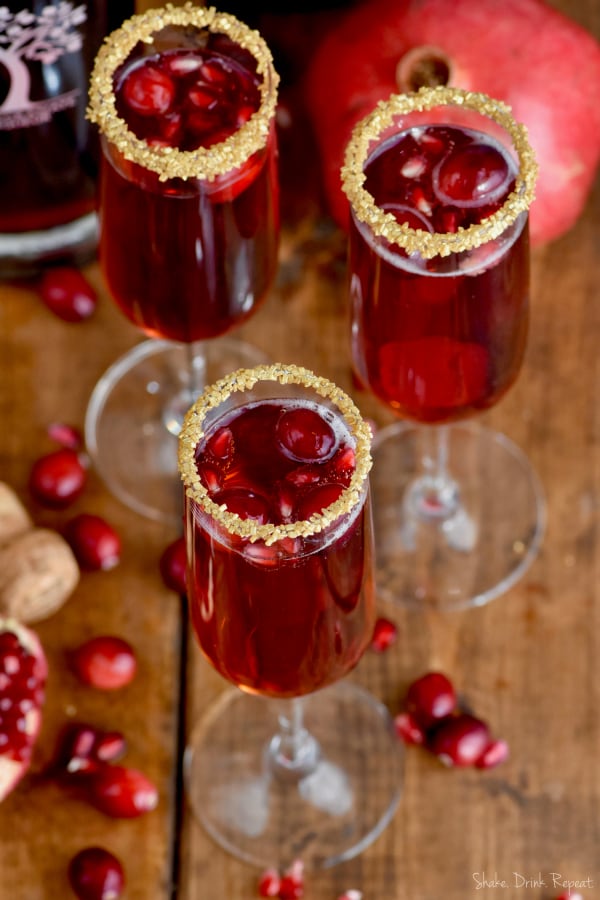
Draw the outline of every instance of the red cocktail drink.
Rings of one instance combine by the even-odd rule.
[[[523,213],[502,239],[439,259],[425,259],[374,236],[354,215],[350,241],[351,300],[353,308],[353,353],[358,376],[375,394],[401,416],[423,422],[450,422],[494,405],[513,383],[520,368],[526,343],[529,305],[529,252],[527,214]],[[518,169],[512,156],[493,137],[464,127],[432,124],[408,128],[379,144],[365,164],[365,188],[381,210],[394,216],[396,221],[429,234],[457,234],[498,211],[514,189]]]
[[[258,398],[255,389],[232,397],[237,404],[206,424],[193,456],[194,468],[210,503],[187,496],[186,519],[189,565],[189,595],[193,622],[203,653],[224,677],[248,691],[278,696],[298,696],[313,691],[341,678],[356,664],[371,636],[374,612],[370,511],[365,484],[349,503],[357,478],[357,441],[338,410],[317,394],[298,396],[287,387],[289,397],[270,397],[274,386],[267,380],[267,396]],[[236,526],[244,521],[246,533],[236,534],[220,521],[219,507],[225,508]],[[312,531],[311,517],[327,516],[323,530]],[[344,510],[335,516],[334,506]]]
[[[237,165],[210,180],[202,177],[201,165],[196,176],[166,179],[139,163],[126,160],[118,147],[105,138],[101,188],[101,261],[110,288],[123,313],[148,335],[189,342],[222,335],[251,315],[265,296],[276,270],[278,240],[278,185],[276,171],[276,140],[272,126],[262,146]],[[253,55],[224,37],[210,34],[190,48],[167,49],[130,61],[115,73],[116,109],[131,131],[152,150],[176,150],[191,156],[197,149],[220,146],[245,125],[261,106],[260,81]]]

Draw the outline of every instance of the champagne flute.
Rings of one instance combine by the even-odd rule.
[[[300,856],[306,865],[327,866],[357,854],[379,834],[397,807],[401,780],[402,751],[386,709],[361,687],[341,680],[356,666],[371,639],[375,614],[371,518],[369,497],[370,431],[350,399],[332,383],[294,365],[272,365],[234,372],[206,390],[187,414],[180,437],[180,467],[185,487],[185,530],[188,558],[188,594],[193,624],[202,653],[216,670],[234,686],[197,725],[186,753],[187,788],[195,814],[219,844],[240,858],[262,865],[287,864]]]
[[[90,116],[99,126],[103,151],[100,200],[100,262],[110,291],[125,317],[150,337],[115,362],[101,378],[91,397],[85,427],[88,450],[110,489],[126,504],[153,519],[180,521],[176,442],[184,412],[206,384],[237,367],[266,360],[256,347],[223,336],[244,323],[264,300],[276,271],[279,225],[274,117],[278,80],[268,48],[259,34],[230,15],[190,5],[152,10],[132,18],[110,35],[97,57],[90,88]]]
[[[523,126],[514,121],[508,106],[487,96],[450,88],[425,88],[413,94],[391,96],[356,127],[348,146],[342,181],[352,209],[349,248],[349,290],[352,313],[352,354],[357,376],[401,421],[379,431],[374,444],[373,486],[379,573],[383,594],[411,606],[449,609],[480,605],[503,593],[521,577],[539,550],[544,525],[544,503],[540,484],[525,455],[505,436],[470,424],[456,424],[496,405],[518,377],[526,345],[529,308],[528,209],[533,197],[537,167]]]

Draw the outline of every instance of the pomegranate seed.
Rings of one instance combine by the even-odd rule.
[[[91,775],[87,787],[87,796],[94,806],[106,815],[115,818],[133,818],[155,809],[158,803],[158,793],[156,788],[148,778],[138,770],[117,765],[104,765]]]
[[[188,97],[191,103],[196,107],[203,110],[211,110],[215,108],[219,101],[219,96],[215,91],[202,85],[192,88],[188,92]]]
[[[141,115],[163,115],[168,111],[175,97],[175,86],[171,78],[165,73],[151,64],[146,63],[129,72],[124,81],[122,87],[124,100],[130,108]]]
[[[304,896],[304,866],[301,860],[295,860],[287,870],[283,873],[280,884],[279,896],[280,900],[296,900]]]
[[[490,769],[500,764],[508,759],[509,753],[509,749],[507,741],[496,739],[491,741],[475,764],[478,768],[485,769]]]
[[[216,468],[207,463],[204,462],[198,466],[198,473],[209,494],[213,494],[220,490],[222,486],[222,475]]]
[[[124,870],[119,860],[113,854],[101,847],[89,847],[80,851],[69,863],[68,876],[71,887],[79,900],[118,900],[122,893],[125,882]]]
[[[83,445],[83,440],[81,432],[76,427],[63,423],[53,423],[48,426],[47,431],[50,438],[58,443],[60,446],[74,450],[79,450]]]
[[[356,467],[356,457],[354,449],[350,445],[340,449],[334,457],[328,467],[328,470],[332,473],[334,477],[341,479],[344,483],[348,483]]]
[[[260,897],[279,897],[281,879],[277,870],[273,868],[269,868],[264,871],[259,879],[258,888],[258,893]]]
[[[114,762],[119,759],[125,754],[127,747],[126,741],[123,735],[119,732],[103,732],[98,735],[93,747],[93,753],[96,760],[102,763]]]
[[[319,461],[328,458],[334,451],[336,444],[336,437],[332,428],[318,412],[305,407],[299,407],[284,411],[277,422],[276,433],[279,444],[285,455],[299,461]]]
[[[397,734],[405,743],[413,745],[424,745],[426,735],[425,731],[412,715],[407,712],[402,712],[395,716],[394,721],[394,726]]]
[[[98,516],[83,513],[68,522],[65,529],[65,536],[71,547],[81,568],[90,571],[111,569],[119,563],[121,551],[121,541],[119,535],[105,520]]]
[[[218,429],[212,437],[208,441],[205,450],[222,463],[231,461],[234,453],[234,441],[233,434],[230,428],[225,426]]]
[[[469,714],[461,713],[443,720],[428,736],[428,746],[432,753],[440,759],[446,766],[467,766],[474,765],[480,758],[490,743],[490,735],[488,727],[483,721]]]
[[[72,323],[78,323],[90,317],[93,313],[97,304],[97,297],[95,291],[79,270],[67,267],[57,267],[46,270],[41,279],[40,286],[41,298],[45,305],[57,316],[64,321]]]
[[[81,723],[70,723],[64,730],[59,739],[58,747],[56,755],[56,765],[59,770],[67,774],[73,774],[92,771],[96,766],[96,761],[94,751],[98,735],[97,730],[91,726]]]
[[[395,643],[398,633],[397,627],[393,621],[380,616],[375,623],[371,643],[371,648],[378,653],[382,653]]]
[[[87,474],[82,456],[73,449],[65,447],[38,458],[31,468],[29,479],[29,488],[35,500],[44,506],[56,509],[65,508],[75,500],[82,492],[86,484]]]
[[[137,667],[137,661],[133,650],[129,643],[119,637],[111,636],[99,636],[91,639],[77,648],[73,654],[72,661],[75,672],[83,683],[104,690],[113,690],[121,688],[130,683],[135,675]]]
[[[343,485],[335,483],[317,485],[306,492],[299,504],[296,511],[296,519],[299,521],[304,521],[308,519],[313,515],[320,513],[338,500],[344,489]]]
[[[456,709],[456,696],[453,685],[444,674],[437,672],[429,672],[412,682],[408,689],[406,699],[406,709],[424,728],[428,728],[437,721],[446,718]]]
[[[186,567],[187,563],[186,550],[186,543],[184,538],[180,537],[168,545],[161,555],[159,563],[160,572],[165,586],[181,595],[186,595]]]

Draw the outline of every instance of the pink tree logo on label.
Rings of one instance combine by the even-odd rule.
[[[54,97],[35,101],[30,99],[31,76],[27,62],[34,61],[46,64],[54,63],[64,54],[78,52],[82,46],[82,35],[76,28],[86,21],[87,15],[85,5],[75,7],[69,2],[61,2],[55,6],[45,6],[38,16],[26,9],[14,13],[4,6],[0,6],[0,84],[3,76],[8,76],[8,90],[0,106],[0,129],[10,129],[39,124],[49,120],[55,111],[75,105],[79,92],[78,88]]]

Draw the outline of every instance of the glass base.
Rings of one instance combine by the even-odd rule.
[[[310,736],[309,753],[297,772],[273,765],[273,745],[278,723],[278,702],[229,690],[200,722],[193,733],[185,756],[187,794],[195,816],[217,842],[236,857],[259,866],[285,866],[300,858],[308,869],[328,867],[357,855],[377,837],[392,818],[400,797],[404,754],[387,710],[370,694],[350,682],[343,682],[301,699],[304,725]]]
[[[0,234],[0,277],[7,278],[30,277],[39,273],[44,266],[56,262],[62,262],[80,266],[91,260],[96,251],[98,240],[98,220],[95,212],[91,212],[74,221],[42,231]]]
[[[149,340],[137,345],[111,365],[96,385],[89,402],[85,423],[85,438],[88,452],[98,472],[111,492],[130,508],[151,519],[180,525],[182,520],[182,491],[177,464],[177,439],[183,416],[203,388],[236,369],[268,362],[266,354],[251,345],[225,338],[187,345],[163,340]]]
[[[545,505],[541,485],[527,458],[507,437],[476,425],[447,425],[447,469],[450,476],[443,492],[433,499],[417,480],[422,458],[427,455],[432,426],[421,428],[398,422],[376,433],[373,445],[373,469],[371,475],[375,529],[378,591],[383,599],[415,608],[450,610],[482,605],[504,593],[522,577],[540,548],[545,525]]]

